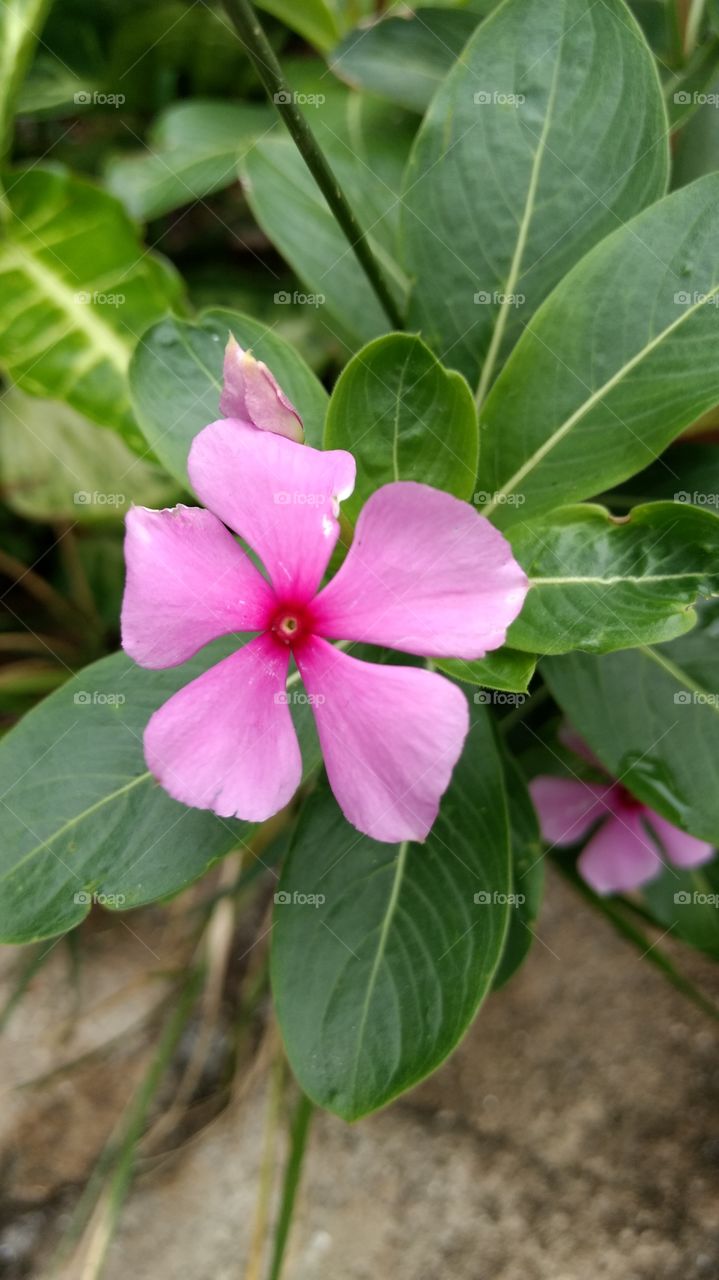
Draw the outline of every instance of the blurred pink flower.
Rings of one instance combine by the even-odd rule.
[[[530,784],[530,792],[539,817],[542,836],[550,844],[561,847],[577,843],[596,823],[600,824],[585,846],[578,860],[577,869],[593,890],[602,895],[630,891],[655,878],[667,861],[680,869],[700,866],[713,857],[713,846],[686,833],[647,807],[618,781],[588,782],[575,778],[538,776]],[[565,746],[604,772],[600,763],[572,728],[567,726],[560,734]]]

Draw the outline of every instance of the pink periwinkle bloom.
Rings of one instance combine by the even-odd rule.
[[[530,783],[530,792],[539,817],[542,835],[545,841],[559,847],[571,845],[582,839],[595,824],[599,824],[578,858],[577,870],[596,893],[603,895],[633,890],[655,878],[668,863],[686,869],[698,866],[713,858],[713,846],[686,833],[643,804],[622,784],[609,778],[603,782],[589,782],[574,778],[539,776]],[[565,725],[559,734],[563,744],[604,773],[600,763],[573,729]]]
[[[316,450],[236,418],[213,422],[194,439],[188,463],[192,487],[207,509],[182,506],[158,511],[135,507],[128,513],[126,539],[127,582],[122,612],[122,640],[125,651],[143,667],[158,669],[183,663],[214,638],[240,632],[259,633],[177,692],[152,715],[143,737],[150,772],[173,797],[188,805],[259,823],[289,803],[301,779],[302,765],[286,688],[290,658],[294,659],[313,710],[329,781],[346,818],[361,831],[380,841],[423,840],[429,832],[469,728],[467,698],[453,682],[429,669],[360,661],[329,641],[362,641],[425,656],[477,659],[503,643],[507,627],[522,607],[528,583],[505,538],[468,504],[423,484],[399,481],[378,489],[362,509],[345,563],[325,587],[320,586],[339,535],[339,502],[353,491],[356,463],[349,452]],[[264,577],[229,531],[242,537],[265,565]]]
[[[266,365],[240,346],[231,333],[224,355],[223,386],[220,401],[220,409],[225,418],[239,419],[260,429],[282,435],[301,443],[303,439],[303,425],[300,415],[287,397]]]

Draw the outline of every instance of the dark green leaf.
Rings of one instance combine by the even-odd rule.
[[[534,929],[541,906],[544,889],[544,853],[536,816],[523,775],[513,758],[506,753],[504,759],[512,853],[513,888],[510,921],[501,961],[493,982],[494,990],[504,985],[514,974],[524,961],[535,938]]]
[[[461,681],[499,691],[526,693],[533,675],[537,659],[532,654],[519,652],[505,646],[490,653],[484,659],[468,661],[460,659],[436,659],[433,664],[439,669]]]

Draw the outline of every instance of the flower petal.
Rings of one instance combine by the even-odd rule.
[[[224,382],[220,400],[220,409],[225,417],[247,421],[259,429],[276,433],[301,443],[303,439],[302,419],[277,382],[268,367],[239,345],[231,333],[224,356]]]
[[[469,728],[468,702],[459,689],[444,677],[422,669],[371,664],[355,659],[314,636],[296,652],[297,664],[312,702],[325,763],[331,787],[348,821],[364,833],[379,841],[424,840],[436,817],[441,796],[446,790]]]
[[[636,888],[657,876],[662,868],[662,862],[658,851],[644,827],[641,818],[641,811],[636,811],[623,818],[613,817],[606,822],[589,841],[578,859],[577,869],[593,890],[600,895],[629,891]]]
[[[713,846],[683,831],[654,812],[648,810],[645,816],[651,827],[655,831],[663,846],[669,861],[677,867],[690,868],[701,865],[712,859],[714,852]]]
[[[188,470],[194,489],[202,501],[233,530],[245,538],[262,560],[280,598],[294,597],[293,603],[307,602],[317,589],[339,535],[338,502],[352,492],[356,466],[351,454],[344,451],[319,451],[268,432],[261,432],[244,422],[228,419],[213,423],[195,437],[189,455]]]
[[[144,734],[145,755],[149,770],[169,794],[186,805],[202,809],[211,809],[221,817],[235,817],[261,823],[289,803],[301,779],[302,767],[300,751],[285,694],[289,650],[264,633],[181,689],[152,715]]]
[[[612,789],[611,785],[596,784],[573,779],[546,775],[534,778],[528,785],[531,797],[539,818],[542,837],[546,842],[561,847],[573,844],[583,836],[595,822],[611,813],[607,801]]]
[[[158,511],[134,506],[127,515],[125,545],[126,583],[121,616],[122,648],[140,665],[154,669],[174,666],[188,659],[211,640],[228,633],[263,629],[276,604],[272,589],[219,520],[208,511],[183,505]]]
[[[315,615],[318,631],[329,638],[352,639],[387,645],[410,653],[476,659],[504,643],[507,627],[520,611],[527,591],[527,580],[504,536],[466,502],[428,486],[412,482],[397,482],[383,486],[369,498],[358,519],[354,540],[343,566],[316,600]]]

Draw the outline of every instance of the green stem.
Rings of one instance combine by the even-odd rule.
[[[685,29],[684,44],[684,55],[687,60],[695,50],[704,13],[705,5],[705,0],[691,0],[690,6]]]
[[[403,329],[403,318],[365,235],[335,175],[320,149],[305,117],[299,109],[279,63],[249,0],[225,0],[226,10],[269,97],[276,107],[352,249],[392,326],[396,329]]]
[[[668,956],[639,929],[627,919],[619,903],[599,896],[592,891],[575,871],[559,859],[552,859],[563,876],[588,903],[603,914],[613,926],[618,934],[633,945],[645,959],[661,972],[665,979],[711,1018],[719,1022],[719,1008],[709,999],[683,974],[678,970]]]
[[[273,1254],[268,1280],[280,1280],[290,1229],[292,1223],[311,1121],[315,1108],[311,1100],[302,1092],[293,1117],[290,1139],[290,1150],[284,1177],[278,1221],[275,1229]]]

